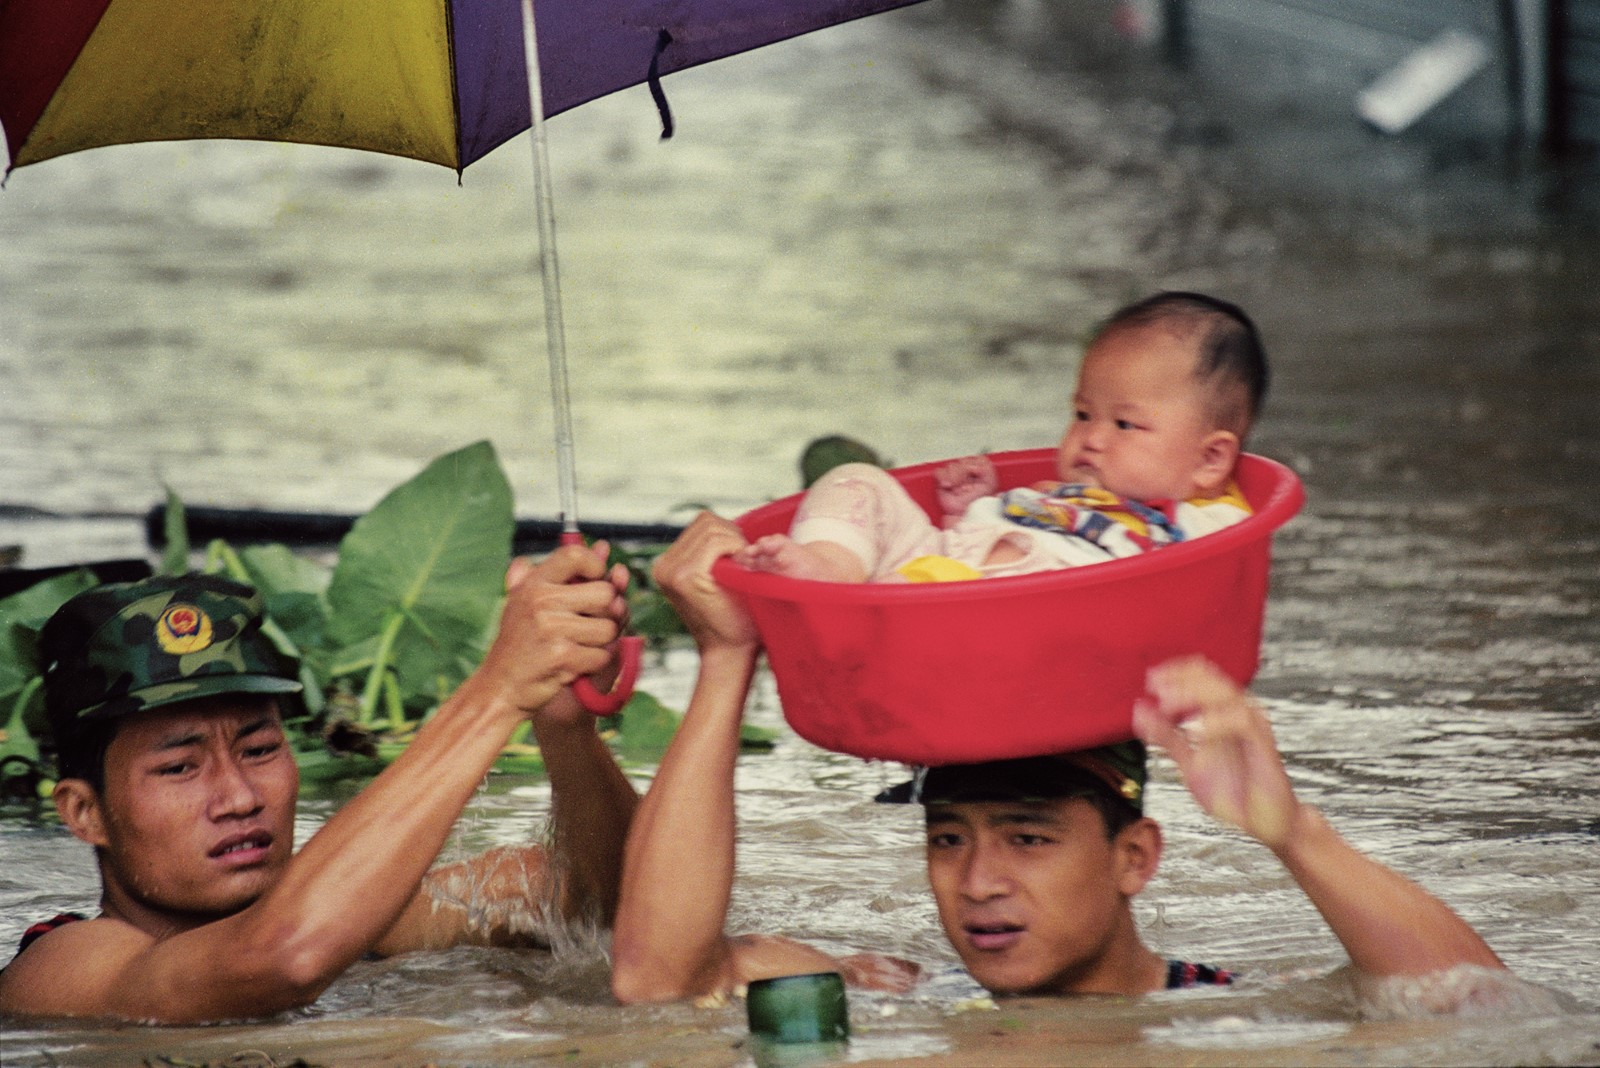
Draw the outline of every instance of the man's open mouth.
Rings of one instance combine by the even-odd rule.
[[[970,943],[976,948],[982,950],[998,950],[1007,948],[1019,939],[1025,930],[1022,925],[1009,923],[987,923],[983,924],[966,924],[964,929]]]
[[[232,861],[253,861],[263,858],[272,844],[273,836],[264,830],[235,836],[225,840],[213,849],[208,855],[214,859],[224,859]]]

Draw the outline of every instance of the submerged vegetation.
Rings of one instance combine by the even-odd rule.
[[[305,699],[285,714],[304,782],[374,774],[403,750],[415,731],[480,663],[497,626],[515,526],[511,488],[490,443],[479,442],[439,457],[413,478],[392,490],[342,538],[331,567],[275,543],[235,546],[219,539],[206,546],[201,571],[226,575],[260,589],[267,614],[264,631],[299,671]],[[50,740],[43,703],[38,634],[58,606],[97,581],[87,568],[51,578],[0,601],[0,798],[48,797],[53,784]],[[611,559],[630,568],[631,628],[657,650],[684,633],[674,611],[650,579],[649,565],[665,545],[613,546]],[[677,727],[678,715],[647,693],[637,692],[619,713],[602,721],[601,728],[624,763],[656,760]],[[168,491],[161,573],[178,575],[194,568],[182,501]],[[544,765],[524,726],[512,739],[497,764],[497,770],[539,774]],[[745,743],[750,748],[770,747],[771,732],[746,727]]]

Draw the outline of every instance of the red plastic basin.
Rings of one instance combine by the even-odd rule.
[[[1010,758],[1114,742],[1132,737],[1131,716],[1148,668],[1177,655],[1203,653],[1244,685],[1257,670],[1274,531],[1295,514],[1305,498],[1299,479],[1285,465],[1249,454],[1240,459],[1237,481],[1255,511],[1249,519],[1222,531],[1134,557],[1041,574],[935,584],[843,584],[806,581],[749,571],[723,559],[713,572],[719,583],[743,596],[761,634],[788,724],[817,746],[862,757],[933,765]],[[1004,489],[1054,477],[1054,448],[992,454]],[[736,521],[748,538],[788,530],[799,494],[754,509]],[[930,516],[936,514],[934,473],[941,461],[891,471]]]

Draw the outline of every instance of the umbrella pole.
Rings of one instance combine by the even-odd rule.
[[[544,294],[562,526],[561,544],[583,544],[577,518],[574,446],[554,226],[554,214],[533,6],[533,0],[521,0],[524,44],[528,79],[542,279]],[[571,688],[582,706],[599,717],[617,714],[631,698],[642,662],[643,637],[623,634],[618,641],[618,673],[610,691],[602,693],[587,676],[575,680]]]
[[[533,4],[533,0],[521,0],[523,33],[530,103],[535,189],[551,390],[552,396],[560,510],[564,541],[579,540],[576,496],[575,455],[554,220],[554,212]]]

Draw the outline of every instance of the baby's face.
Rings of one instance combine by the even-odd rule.
[[[1194,374],[1197,356],[1192,338],[1161,324],[1117,329],[1097,340],[1084,356],[1074,399],[1074,415],[1058,448],[1057,471],[1062,481],[1089,484],[1136,500],[1183,499],[1219,492],[1215,476],[1205,468],[1206,441],[1213,432],[1206,391]]]

